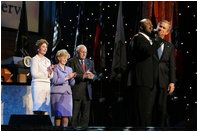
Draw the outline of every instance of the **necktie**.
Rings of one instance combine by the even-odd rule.
[[[86,72],[86,68],[84,64],[84,62],[85,61],[81,60],[81,65],[84,72]]]
[[[163,52],[164,44],[162,44],[157,50],[159,59],[161,59],[161,57]]]

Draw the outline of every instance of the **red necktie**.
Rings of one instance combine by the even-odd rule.
[[[81,65],[84,72],[86,72],[86,68],[84,64],[84,62],[85,61],[81,60]]]

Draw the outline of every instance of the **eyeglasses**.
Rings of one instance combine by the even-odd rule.
[[[87,52],[80,51],[80,53],[87,54]]]

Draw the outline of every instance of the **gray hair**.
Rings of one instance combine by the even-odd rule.
[[[67,56],[69,60],[70,56],[70,54],[68,53],[66,49],[60,49],[62,50],[58,50],[56,54],[55,60],[57,61],[55,62],[59,62],[58,59],[58,57],[63,56]]]
[[[85,47],[86,51],[87,50],[86,46],[82,44],[80,46],[79,44],[76,48],[76,52],[77,52],[83,47]]]

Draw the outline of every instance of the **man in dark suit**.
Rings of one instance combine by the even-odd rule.
[[[84,46],[86,45],[80,45],[76,47],[77,57],[75,57],[71,58],[68,62],[68,66],[70,66],[73,70],[73,71],[77,73],[77,75],[75,79],[76,83],[75,84],[72,88],[73,100],[73,114],[72,118],[71,125],[75,127],[78,126],[87,127],[89,122],[90,106],[90,101],[92,98],[92,88],[91,84],[96,78],[95,74],[96,74],[94,67],[94,62],[86,58],[87,54],[87,48]]]
[[[153,64],[153,57],[159,45],[158,43],[154,43],[151,39],[150,36],[153,29],[153,25],[149,19],[142,19],[140,22],[140,32],[134,36],[133,41],[133,56],[131,57],[135,58],[132,60],[134,64],[133,69],[134,67],[134,72],[135,96],[135,103],[134,110],[135,108],[136,125],[144,127],[145,126],[151,126],[152,124],[152,113],[155,100],[155,90],[153,89],[154,85],[154,70],[155,68]]]
[[[155,41],[159,43],[160,41],[161,45],[160,47],[159,47],[154,55],[153,63],[155,68],[154,75],[155,80],[154,89],[156,89],[155,109],[154,110],[155,116],[154,114],[155,121],[154,119],[155,124],[153,125],[158,126],[165,126],[167,106],[167,93],[169,94],[173,93],[175,86],[176,75],[175,74],[175,65],[174,48],[173,44],[170,43],[163,38],[169,33],[171,29],[171,23],[165,20],[163,20],[159,22],[157,26],[156,33]]]

